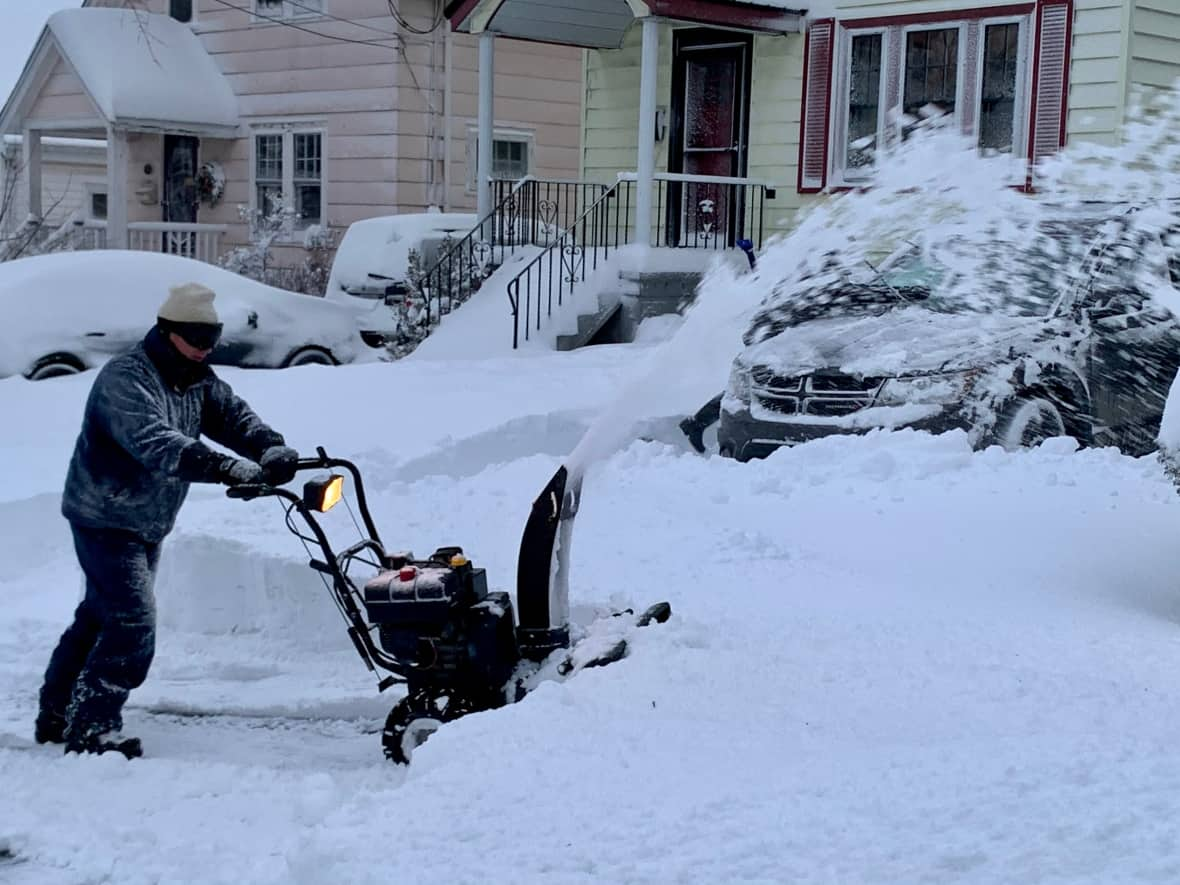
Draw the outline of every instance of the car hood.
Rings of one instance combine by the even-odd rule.
[[[789,328],[764,341],[747,347],[740,358],[747,366],[760,365],[784,375],[804,374],[819,368],[836,369],[849,374],[894,376],[944,371],[984,365],[1007,358],[1011,351],[1030,346],[1046,332],[1046,321],[1041,318],[968,313],[948,314],[913,305],[872,315],[817,319]]]

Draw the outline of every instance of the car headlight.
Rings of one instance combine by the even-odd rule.
[[[874,403],[879,406],[894,406],[910,404],[929,404],[948,405],[961,403],[970,393],[980,370],[973,369],[960,371],[891,378],[885,381]]]
[[[748,405],[751,400],[751,377],[749,369],[742,364],[734,362],[725,391],[727,396]]]

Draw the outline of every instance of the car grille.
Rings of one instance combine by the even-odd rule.
[[[755,369],[752,375],[752,393],[762,407],[769,411],[784,415],[809,415],[819,417],[837,417],[853,413],[871,405],[885,379],[872,376],[863,377],[833,372],[819,372],[802,376],[781,376],[765,369]]]

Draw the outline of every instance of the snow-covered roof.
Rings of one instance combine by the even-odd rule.
[[[166,124],[171,128],[208,132],[237,129],[239,123],[237,99],[224,76],[191,28],[167,16],[112,8],[83,8],[58,11],[49,17],[47,28],[60,50],[78,76],[92,101],[109,123],[131,125],[142,123]]]

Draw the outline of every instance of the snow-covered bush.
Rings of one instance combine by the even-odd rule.
[[[231,249],[218,261],[223,268],[259,282],[292,291],[320,296],[325,294],[339,235],[338,231],[323,225],[314,225],[304,230],[300,244],[305,254],[297,264],[277,264],[273,255],[276,244],[288,242],[292,239],[293,221],[291,210],[275,200],[267,213],[244,206],[238,206],[239,218],[249,226],[251,240],[249,244]]]

